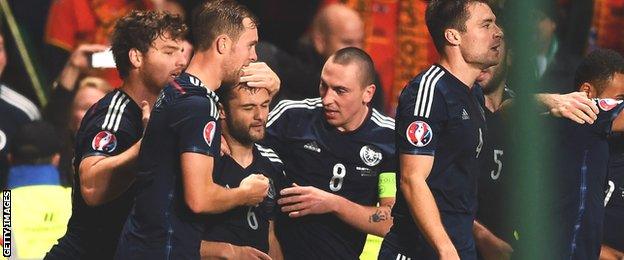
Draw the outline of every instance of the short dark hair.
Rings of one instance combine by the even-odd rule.
[[[335,52],[330,58],[332,62],[342,65],[346,65],[352,63],[356,63],[360,68],[361,75],[361,80],[363,87],[369,85],[374,84],[375,76],[375,70],[373,61],[371,57],[363,50],[356,47],[346,47]]]
[[[446,29],[455,29],[461,32],[466,32],[466,22],[469,18],[468,6],[473,3],[484,3],[489,5],[489,2],[485,0],[430,0],[427,6],[425,16],[427,27],[437,51],[441,54],[445,45],[445,38],[444,33]]]
[[[221,87],[217,89],[215,93],[218,95],[219,99],[219,103],[221,103],[223,107],[223,109],[227,112],[229,112],[229,104],[230,102],[233,98],[233,91],[238,88],[248,91],[255,94],[257,92],[261,90],[261,88],[248,87],[246,83],[239,83],[239,84],[232,86],[221,86]]]
[[[118,71],[121,78],[125,78],[128,76],[131,66],[128,53],[132,49],[137,49],[142,53],[146,53],[158,37],[168,37],[176,40],[186,38],[187,27],[179,16],[170,14],[165,12],[147,11],[140,11],[136,10],[117,20],[112,36],[112,47],[111,47]]]
[[[13,137],[10,148],[10,152],[13,158],[13,165],[34,164],[45,164],[50,163],[53,155],[60,152],[60,137],[54,127],[50,124],[43,121],[34,121],[21,126],[17,132]]]
[[[574,79],[576,90],[584,83],[589,83],[597,88],[598,93],[602,93],[602,92],[606,86],[607,81],[611,80],[616,73],[624,73],[624,59],[620,53],[610,49],[596,49],[586,56],[581,62],[576,71],[575,77]]]
[[[210,0],[204,2],[201,6],[195,9],[192,19],[192,34],[194,42],[194,46],[199,52],[208,49],[215,40],[218,35],[225,34],[229,36],[233,41],[237,41],[244,30],[243,19],[250,18],[254,26],[258,27],[258,19],[249,9],[233,0]]]

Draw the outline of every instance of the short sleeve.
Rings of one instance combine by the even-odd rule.
[[[141,138],[141,131],[137,130],[137,126],[124,114],[116,114],[109,115],[100,110],[84,123],[85,131],[80,135],[82,139],[79,143],[82,144],[77,148],[84,158],[91,156],[114,156],[120,154],[128,149]]]
[[[432,86],[428,87],[426,84],[418,87],[414,87],[409,86],[405,88],[400,97],[397,112],[396,129],[398,149],[400,153],[409,154],[430,155],[434,156],[438,140],[445,124],[448,120],[448,114],[445,100],[439,90]],[[418,84],[417,82],[411,84]]]
[[[179,153],[190,152],[205,154],[214,157],[220,155],[220,147],[221,133],[219,124],[217,120],[218,112],[216,104],[210,99],[200,96],[189,96],[180,99],[172,105],[171,112],[171,127],[176,134],[178,139],[178,147]]]
[[[278,152],[283,151],[281,148],[286,131],[288,123],[289,113],[289,109],[290,107],[289,102],[294,102],[290,100],[283,100],[269,113],[267,122],[267,126],[265,135],[264,139],[260,142],[264,145],[272,148],[278,151]]]

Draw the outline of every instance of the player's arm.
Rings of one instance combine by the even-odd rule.
[[[437,251],[441,259],[459,259],[458,254],[443,226],[438,208],[432,193],[426,181],[433,167],[434,157],[429,155],[400,154],[399,158],[401,171],[400,184],[401,191],[404,196],[410,211],[417,225],[433,248]]]
[[[271,257],[263,252],[252,247],[244,246],[239,246],[233,245],[229,243],[209,241],[202,240],[200,248],[200,255],[202,260],[225,259],[254,259],[271,260]]]
[[[81,185],[81,192],[86,204],[90,206],[97,206],[112,200],[116,198],[126,191],[134,180],[137,169],[137,161],[142,139],[140,139],[125,151],[117,155],[109,156],[96,155],[87,157],[82,160],[79,166],[79,177]],[[149,104],[144,100],[141,104],[143,116],[143,124],[146,125],[149,118],[150,110]]]
[[[597,115],[599,112],[598,108],[592,100],[588,98],[586,92],[574,92],[566,94],[550,94],[544,93],[535,95],[535,99],[541,104],[553,115],[557,117],[564,117],[574,121],[580,124],[588,123],[591,124],[597,119]]]
[[[600,258],[600,260],[624,260],[624,253],[603,244],[601,247]]]
[[[475,241],[477,248],[485,260],[501,260],[510,259],[513,251],[512,247],[507,243],[495,235],[486,227],[477,221],[474,221],[473,229],[473,233]]]
[[[380,206],[364,206],[351,201],[338,195],[333,194],[311,186],[299,186],[294,183],[293,187],[285,188],[280,191],[281,198],[278,201],[282,211],[287,212],[290,217],[295,218],[313,214],[334,214],[346,223],[363,232],[380,236],[385,236],[392,224],[392,220],[390,216],[391,207],[394,205],[394,199],[381,200]]]
[[[135,178],[137,167],[136,161],[138,157],[141,140],[139,140],[127,150],[117,155],[108,157],[106,156],[90,156],[83,159],[79,166],[79,171],[81,186],[81,193],[87,205],[92,206],[97,206],[105,203],[117,197],[127,190]]]
[[[260,174],[252,174],[241,181],[239,187],[231,189],[227,189],[213,182],[213,175],[214,158],[205,154],[190,152],[185,152],[180,155],[181,168],[183,180],[185,201],[193,213],[219,213],[224,212],[238,206],[247,205],[251,206],[259,204],[266,197],[269,187],[269,183],[267,178]]]
[[[275,234],[274,227],[274,221],[269,221],[269,256],[274,260],[283,260],[284,258],[282,252],[281,246]]]

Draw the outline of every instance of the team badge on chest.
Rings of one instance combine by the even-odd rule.
[[[377,165],[382,161],[383,157],[381,152],[370,146],[366,145],[361,148],[360,153],[359,153],[362,160],[367,166],[371,166],[372,167]]]
[[[414,121],[408,126],[405,134],[409,142],[413,145],[417,147],[423,147],[429,144],[432,139],[433,135],[432,129],[426,122],[420,121]]]

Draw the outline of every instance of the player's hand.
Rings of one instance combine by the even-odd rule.
[[[140,105],[142,113],[142,120],[144,132],[147,127],[148,122],[151,114],[151,108],[148,102],[144,100],[142,100]]]
[[[253,62],[247,66],[242,68],[242,75],[240,79],[240,83],[246,83],[250,87],[264,88],[268,91],[270,96],[273,97],[275,93],[279,91],[281,82],[277,75],[266,63],[262,62]]]
[[[591,124],[597,119],[597,115],[599,112],[598,108],[594,102],[589,98],[585,92],[572,92],[572,93],[560,95],[561,94],[544,94],[543,98],[539,98],[546,106],[549,110],[551,114],[557,117],[562,117],[567,118],[580,124],[588,123]]]
[[[264,176],[265,175],[259,174],[251,174],[242,180],[239,187],[245,191],[247,195],[247,203],[244,205],[253,206],[260,204],[268,194],[269,186],[269,179]]]
[[[278,204],[282,206],[281,210],[293,218],[300,217],[311,214],[321,214],[330,213],[336,211],[334,202],[337,196],[314,187],[308,186],[299,186],[293,183],[293,187],[286,188],[280,191],[280,194],[284,197],[278,200]]]
[[[221,135],[221,145],[220,149],[221,155],[228,154],[226,155],[230,155],[231,150],[230,152],[229,146],[226,139],[225,139],[223,135]]]
[[[246,246],[234,246],[234,255],[231,259],[252,260],[271,260],[271,257],[263,252],[256,249],[252,247]]]

